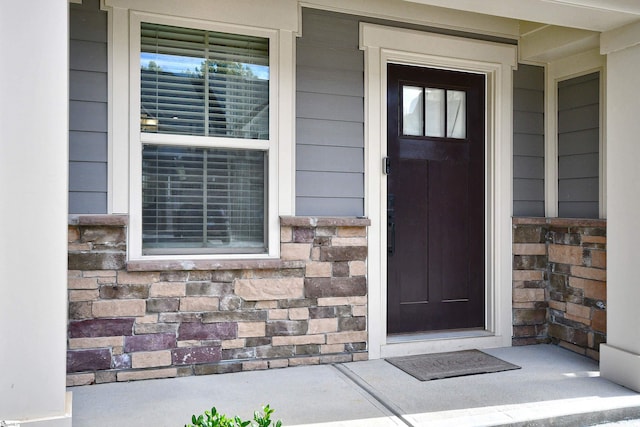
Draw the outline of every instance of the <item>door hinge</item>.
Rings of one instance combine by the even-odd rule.
[[[385,175],[389,175],[391,172],[391,162],[389,157],[384,157],[383,160],[383,172]]]

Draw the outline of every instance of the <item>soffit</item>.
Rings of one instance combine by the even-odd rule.
[[[601,32],[611,30],[631,23],[640,20],[640,2],[636,0],[520,0],[514,1],[492,0],[403,0],[407,2],[441,7],[514,19]]]

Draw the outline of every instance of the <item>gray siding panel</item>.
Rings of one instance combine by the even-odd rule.
[[[313,45],[309,43],[305,43],[302,39],[298,39],[297,46],[296,57],[297,65],[302,66],[317,67],[323,69],[333,69],[342,70],[363,71],[363,66],[364,56],[362,51],[356,49],[352,50],[343,49],[339,49],[323,46]],[[326,32],[331,32],[327,28]]]
[[[99,72],[105,72],[107,69],[107,43],[71,39],[70,42],[70,68],[74,70],[79,70]]]
[[[544,204],[544,180],[536,179],[526,179],[520,178],[514,181],[514,200],[523,201],[542,201]]]
[[[69,194],[69,211],[72,213],[95,214],[101,214],[107,212],[107,194],[104,192],[80,192],[76,191]]]
[[[364,173],[364,150],[360,148],[342,147],[331,147],[307,145],[299,145],[296,155],[297,171],[314,171]]]
[[[297,215],[332,216],[353,216],[353,212],[364,211],[364,202],[362,198],[332,198],[328,199],[315,197],[297,197],[296,204]]]
[[[103,72],[92,72],[75,70],[71,70],[69,78],[70,88],[70,99],[73,100],[83,101],[106,102],[108,97],[107,80],[107,75]]]
[[[362,123],[364,119],[363,98],[358,97],[302,92],[297,92],[297,116],[300,118],[310,118],[331,121],[348,121]]]
[[[599,72],[563,81],[558,84],[558,215],[565,217],[584,217],[591,218],[599,216],[598,208],[599,200],[599,101]]]
[[[300,92],[308,92],[362,97],[364,93],[363,82],[363,77],[361,72],[352,70],[330,70],[315,68],[307,66],[297,66],[297,75],[298,83],[297,90]]]
[[[597,129],[599,126],[599,105],[595,104],[566,110],[561,108],[558,113],[558,130],[559,134],[584,130],[593,129]]]
[[[539,135],[544,133],[544,112],[534,113],[532,112],[514,111],[514,132],[519,133]]]
[[[559,216],[567,218],[598,218],[599,214],[599,202],[563,202],[559,207]]]
[[[97,162],[93,163],[89,162],[69,162],[69,180],[74,185],[69,187],[69,191],[89,191],[96,192],[107,191],[107,165],[101,162]]]
[[[513,148],[513,216],[545,216],[544,195],[544,153],[544,68],[530,65],[519,64],[518,69],[514,71],[513,118],[514,123]]]
[[[328,146],[363,147],[364,135],[364,128],[362,123],[354,122],[340,122],[334,121],[329,124],[323,120],[298,118],[296,129],[296,139],[298,146],[303,145],[324,145]]]
[[[70,4],[70,68],[69,81],[70,85],[69,124],[69,212],[74,214],[87,213],[107,213],[107,179],[108,143],[107,132],[108,122],[107,103],[108,99],[107,72],[107,13],[100,10],[100,0],[84,0],[82,4]]]
[[[558,136],[558,156],[564,156],[592,153],[599,153],[599,128],[585,130],[560,134]]]
[[[513,98],[514,105],[513,107],[515,111],[523,112],[527,112],[540,113],[540,105],[543,105],[544,101],[544,92],[537,90],[522,89],[518,88],[514,88],[514,100]]]
[[[106,192],[107,189],[106,184],[107,167],[105,163],[99,162],[81,162],[71,161],[69,165],[70,187],[70,191]]]
[[[347,173],[337,172],[331,173],[307,171],[298,171],[296,174],[297,194],[305,196],[302,197],[341,198],[363,198],[363,175],[360,173]]]
[[[69,126],[70,130],[78,131],[107,132],[107,104],[99,102],[71,101],[69,107],[70,121]]]
[[[540,179],[540,176],[544,176],[544,159],[538,157],[522,156],[514,156],[514,162],[513,166],[514,174],[514,178]]]
[[[540,201],[520,201],[514,200],[513,211],[513,216],[530,216],[541,217],[545,216],[545,209],[544,202]]]
[[[69,160],[74,161],[84,161],[101,162],[106,163],[108,159],[108,151],[107,134],[100,132],[93,132],[71,131],[69,135]]]
[[[527,134],[515,133],[513,142],[514,146],[514,156],[527,156],[536,157],[544,159],[545,152],[544,141],[544,135]]]
[[[586,76],[590,80],[579,82],[574,81],[580,78],[559,82],[558,86],[559,90],[558,97],[558,103],[566,109],[584,106],[593,105],[594,101],[594,94],[599,94],[599,79],[597,73]]]
[[[560,156],[558,162],[558,176],[559,180],[575,178],[597,178],[599,174],[599,158],[598,153],[590,153],[586,154],[566,156]]]
[[[364,53],[358,49],[359,39],[359,17],[303,8],[302,37],[297,40],[296,169],[296,214],[302,215],[362,216],[364,211]]]
[[[539,91],[544,89],[544,69],[541,67],[522,64],[518,64],[518,68],[514,73],[514,88],[534,90]]]
[[[100,11],[100,0],[83,0],[82,5],[72,4],[70,7],[73,19],[70,22],[69,29],[71,39],[107,43],[107,14]]]
[[[559,199],[568,202],[597,202],[599,193],[599,182],[597,177],[595,178],[578,178],[564,179],[559,181],[558,191]]]
[[[355,50],[359,49],[359,27],[357,18],[351,15],[347,15],[332,13],[328,13],[317,10],[303,9],[303,17],[302,38],[304,42],[327,46],[336,47],[343,49]]]

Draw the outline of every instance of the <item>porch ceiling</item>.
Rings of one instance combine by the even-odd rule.
[[[640,20],[640,2],[636,0],[520,0],[516,1],[492,0],[403,0],[405,1],[497,16],[521,20],[602,32],[610,30]]]

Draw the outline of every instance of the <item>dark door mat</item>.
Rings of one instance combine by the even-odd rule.
[[[486,373],[490,373],[516,369],[520,369],[520,367],[497,358],[477,350],[467,350],[461,351],[389,358],[385,360],[395,366],[418,379],[422,381]]]

